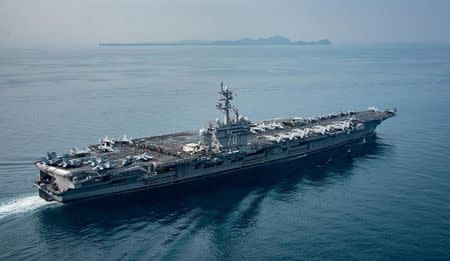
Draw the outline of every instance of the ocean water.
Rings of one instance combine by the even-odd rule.
[[[187,47],[93,47],[73,49],[0,49],[0,260],[53,260],[57,259],[108,260],[242,260],[315,259],[338,260],[358,259],[367,260],[449,260],[450,253],[450,45],[405,45],[337,46]],[[65,205],[41,201],[32,185],[38,173],[31,163],[49,151],[67,152],[71,147],[95,143],[102,136],[118,137],[124,134],[136,137],[200,128],[221,115],[214,109],[220,80],[225,81],[237,94],[235,105],[251,120],[295,115],[310,116],[350,109],[365,109],[370,105],[399,108],[398,116],[381,123],[374,139],[358,145],[350,157],[339,151],[311,159],[258,169],[241,174],[153,192],[144,192]],[[325,165],[329,157],[334,161]]]

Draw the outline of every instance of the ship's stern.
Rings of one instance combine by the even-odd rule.
[[[68,172],[64,170],[51,166],[49,166],[42,162],[34,163],[39,170],[39,175],[37,180],[35,181],[34,186],[38,188],[38,195],[43,199],[47,201],[57,201],[62,202],[61,194],[68,189],[68,181],[66,176]]]
[[[46,201],[48,202],[55,201],[55,200],[51,194],[49,194],[49,192],[40,187],[38,187],[38,193],[39,197],[40,197]]]

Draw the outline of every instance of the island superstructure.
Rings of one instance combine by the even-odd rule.
[[[308,157],[309,155],[342,146],[348,146],[353,142],[373,135],[377,126],[384,120],[396,115],[396,109],[379,111],[373,106],[365,111],[348,111],[310,118],[292,117],[258,121],[253,122],[240,115],[238,109],[232,105],[233,93],[230,88],[221,84],[217,109],[225,114],[223,121],[218,120],[199,130],[133,139],[124,136],[118,139],[102,138],[99,144],[90,145],[85,149],[81,150],[74,148],[69,153],[58,156],[55,152],[47,153],[47,157],[35,163],[40,173],[35,185],[39,190],[39,196],[48,201],[68,202],[93,197],[104,196],[177,184],[213,176],[241,172],[251,168]]]

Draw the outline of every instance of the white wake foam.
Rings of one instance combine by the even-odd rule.
[[[46,202],[41,198],[37,196],[25,196],[25,197],[14,199],[4,202],[0,203],[0,220],[9,216],[14,215],[22,214],[31,211],[35,210],[44,206],[52,204],[52,202]]]

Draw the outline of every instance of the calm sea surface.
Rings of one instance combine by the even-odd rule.
[[[347,260],[450,259],[450,46],[428,45],[379,45],[375,46],[209,47],[96,47],[80,49],[0,49],[0,260],[59,260],[63,259],[134,260],[160,259],[173,260],[209,260],[220,259],[243,260],[310,259]],[[221,115],[214,108],[221,79],[237,92],[236,105],[249,119],[262,119],[294,115],[309,116],[349,109],[366,109],[370,104],[383,108],[397,105],[400,114],[379,126],[376,139],[361,145],[352,157],[337,157],[331,164],[302,161],[256,170],[225,178],[154,192],[141,192],[130,195],[67,205],[43,202],[32,185],[38,173],[31,163],[49,151],[67,152],[71,147],[95,143],[102,136],[118,137],[125,134],[136,137],[200,128]]]

